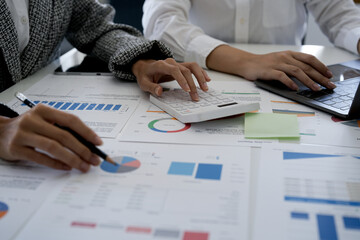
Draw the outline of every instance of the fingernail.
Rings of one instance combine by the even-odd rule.
[[[320,86],[318,84],[314,83],[312,86],[313,90],[317,91],[321,90]]]
[[[100,164],[100,160],[98,156],[94,154],[93,153],[90,159],[89,158],[90,163],[94,165],[94,166],[98,166]]]
[[[336,88],[336,86],[333,82],[329,81],[331,82],[328,82],[327,86],[332,89]]]
[[[327,76],[330,78],[334,75],[332,73],[329,69],[327,72]]]
[[[160,96],[161,94],[161,88],[159,85],[157,88],[156,86],[155,92],[157,96]]]
[[[96,136],[95,139],[95,144],[98,145],[102,145],[103,143],[102,139],[98,136]]]
[[[207,90],[209,89],[207,83],[205,81],[203,84],[204,89]]]
[[[292,89],[297,91],[298,90],[298,86],[294,83],[291,84]]]
[[[199,97],[198,93],[192,93],[193,98],[195,101],[199,101]]]
[[[87,172],[89,170],[90,166],[90,165],[84,162],[82,162],[80,166],[80,170],[83,172]]]
[[[204,71],[206,77],[208,81],[211,81],[211,79],[207,73],[208,72]]]
[[[183,89],[187,92],[190,92],[191,91],[189,85],[187,83],[185,86],[185,89]]]

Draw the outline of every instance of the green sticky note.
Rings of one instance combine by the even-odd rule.
[[[300,138],[297,116],[295,115],[282,114],[270,113],[245,113],[245,137],[248,138]]]

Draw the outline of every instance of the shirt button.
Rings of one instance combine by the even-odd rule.
[[[245,19],[243,18],[240,19],[240,24],[245,24]]]
[[[26,23],[27,25],[28,21],[26,17],[24,16],[22,16],[21,19],[21,23],[25,25]]]

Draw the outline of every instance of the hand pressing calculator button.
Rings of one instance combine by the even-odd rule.
[[[184,123],[199,122],[214,119],[225,117],[258,110],[260,106],[258,102],[237,102],[230,98],[223,96],[221,92],[211,89],[205,92],[198,88],[199,100],[198,102],[192,101],[188,93],[178,87],[174,89],[164,90],[164,91],[161,97],[150,95],[150,101],[157,106],[180,121]]]

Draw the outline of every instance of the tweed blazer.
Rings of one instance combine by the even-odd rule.
[[[150,41],[145,39],[139,31],[132,27],[126,25],[113,23],[113,19],[115,11],[110,5],[102,4],[95,0],[29,0],[29,11],[30,39],[28,45],[20,55],[19,50],[17,32],[7,5],[5,0],[0,0],[0,92],[55,60],[59,55],[59,48],[64,36],[75,47],[81,52],[98,57],[102,60],[109,63],[109,69],[118,77],[123,79],[134,80],[135,78],[131,71],[131,67],[136,60],[143,59],[164,59],[172,56],[170,50],[161,43],[157,41]]]

